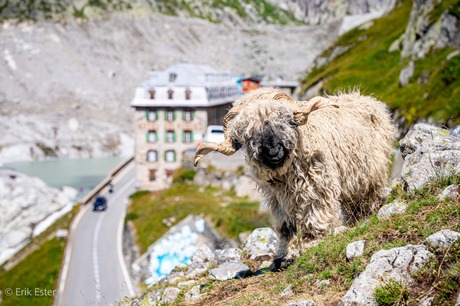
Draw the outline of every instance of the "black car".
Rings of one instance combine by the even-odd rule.
[[[106,198],[102,196],[98,196],[93,203],[93,211],[103,211],[107,209],[107,200]]]

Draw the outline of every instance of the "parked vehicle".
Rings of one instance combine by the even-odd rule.
[[[221,125],[209,125],[207,128],[207,132],[205,136],[205,140],[209,142],[211,142],[220,143],[224,141],[224,133],[223,126]]]
[[[107,200],[106,198],[102,196],[98,196],[93,203],[93,211],[103,211],[107,209]]]

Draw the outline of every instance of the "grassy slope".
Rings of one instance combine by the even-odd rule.
[[[146,251],[147,247],[162,236],[169,228],[161,222],[165,218],[175,217],[178,222],[190,214],[204,214],[216,227],[216,228],[223,236],[236,239],[238,233],[269,225],[269,217],[267,213],[258,213],[259,205],[258,201],[252,202],[238,197],[232,192],[223,192],[215,188],[209,187],[204,187],[183,183],[176,183],[169,189],[164,191],[151,193],[149,192],[138,192],[132,196],[132,202],[128,209],[127,219],[132,220],[137,232],[138,244],[142,253]]]
[[[70,222],[77,211],[79,207],[75,207],[73,211],[63,216],[45,231],[37,237],[14,257],[25,256],[21,261],[8,271],[5,270],[5,264],[0,269],[0,287],[3,293],[1,305],[25,305],[51,305],[54,295],[53,290],[56,289],[59,272],[66,241],[66,239],[55,239],[55,231],[58,229],[64,229],[69,227]],[[13,294],[10,297],[4,289],[9,288],[13,290]],[[29,293],[19,290],[30,289]],[[39,290],[48,290],[35,292],[36,287]]]
[[[389,46],[403,34],[408,22],[412,1],[405,0],[388,15],[374,21],[374,25],[368,29],[356,29],[349,32],[340,37],[334,46],[325,51],[322,56],[327,57],[336,46],[353,46],[347,52],[337,58],[327,65],[310,72],[302,81],[302,88],[305,90],[322,80],[324,81],[323,88],[328,94],[341,90],[358,87],[366,94],[372,94],[388,104],[393,109],[398,109],[402,117],[410,124],[414,123],[417,119],[431,117],[439,123],[445,123],[451,118],[455,124],[460,124],[460,55],[448,61],[445,56],[454,50],[443,49],[430,52],[425,59],[415,60],[415,72],[408,86],[400,87],[398,82],[400,71],[407,66],[409,59],[401,59],[399,51],[389,52]],[[448,8],[458,11],[458,0],[447,0],[436,6],[431,15],[432,20],[437,20],[442,12]],[[427,84],[419,84],[418,80],[424,71],[428,71],[430,76]]]
[[[460,175],[436,182],[411,195],[404,192],[399,188],[393,190],[389,200],[397,199],[409,204],[408,210],[403,214],[384,221],[379,221],[375,215],[368,220],[338,235],[328,237],[318,245],[307,250],[284,272],[269,273],[244,279],[221,282],[217,281],[204,280],[206,293],[198,305],[281,305],[288,302],[311,298],[319,305],[337,305],[339,300],[346,292],[357,275],[362,272],[373,254],[381,249],[388,249],[409,244],[420,244],[428,236],[442,229],[460,230],[460,203],[451,200],[439,201],[436,197],[447,185],[460,182]],[[418,305],[419,300],[428,296],[434,296],[433,305],[453,305],[460,287],[460,241],[442,253],[433,251],[436,256],[416,277],[416,285],[412,288],[404,288],[407,305]],[[347,243],[363,239],[367,240],[364,255],[348,262],[345,255]],[[281,296],[282,291],[290,285],[295,293],[289,296]],[[316,283],[320,280],[328,280],[331,284],[319,287]],[[382,288],[384,298],[391,298],[391,293],[384,287]],[[182,297],[176,304],[186,304]]]

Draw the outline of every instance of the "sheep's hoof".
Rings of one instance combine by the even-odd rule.
[[[293,259],[289,259],[285,257],[281,257],[283,258],[275,258],[272,265],[274,271],[277,271],[285,269],[290,265],[292,264],[294,260]]]

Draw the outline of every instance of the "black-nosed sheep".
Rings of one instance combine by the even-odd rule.
[[[275,228],[280,236],[280,245],[274,262],[277,268],[288,263],[288,244],[296,234],[305,239],[314,239],[323,236],[330,227],[353,220],[359,214],[374,212],[380,203],[387,180],[389,157],[394,139],[395,131],[386,106],[373,98],[355,93],[324,97],[317,97],[305,102],[295,102],[283,92],[275,89],[259,89],[248,94],[236,101],[224,120],[225,141],[221,144],[203,143],[196,152],[195,164],[205,155],[214,150],[229,156],[242,147],[253,177],[258,185],[275,218]]]

